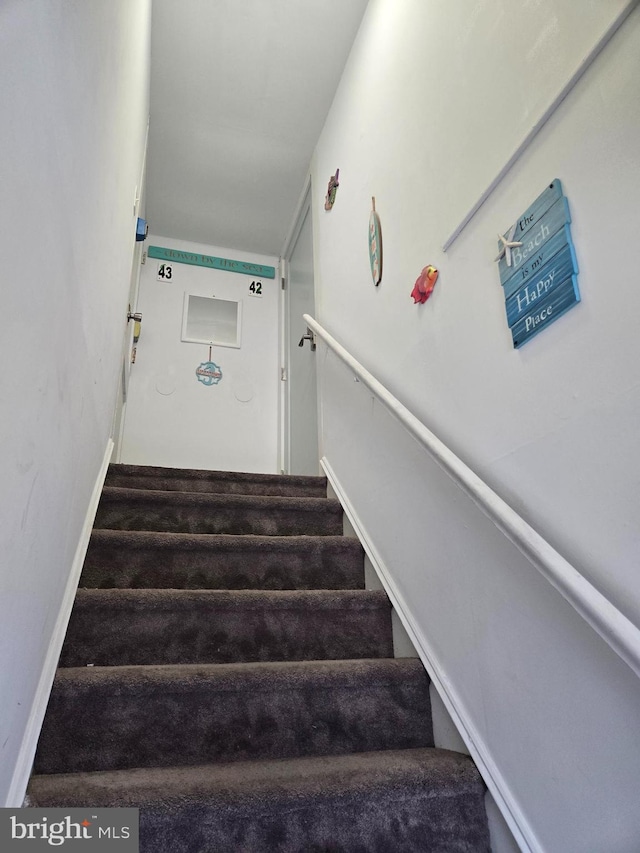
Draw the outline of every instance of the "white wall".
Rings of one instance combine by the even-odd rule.
[[[121,461],[136,464],[273,473],[277,471],[279,374],[278,369],[278,326],[279,280],[172,262],[172,281],[157,281],[160,261],[149,258],[142,268],[137,308],[143,315],[142,330],[130,379]],[[208,345],[181,341],[184,293],[242,302],[242,329],[240,349],[213,345],[212,360],[223,372],[218,384],[206,386],[197,380],[195,370],[210,358]],[[274,267],[278,267],[278,258],[149,235],[147,244]],[[262,296],[253,296],[248,287],[255,281],[262,283]]]
[[[8,794],[17,762],[27,760],[22,747],[36,693],[90,499],[107,447],[114,409],[135,232],[133,201],[141,168],[148,109],[148,67],[149,0],[93,0],[90,4],[63,0],[4,0],[0,7],[0,207],[2,406],[0,453],[3,485],[0,497],[2,560],[0,567],[0,803],[10,805]]]
[[[640,302],[631,236],[640,230],[639,97],[640,11],[630,17],[447,253],[440,250],[445,239],[625,4],[577,4],[564,0],[529,3],[437,4],[406,0],[372,0],[317,148],[313,164],[317,313],[322,324],[633,621],[640,622],[637,562],[639,538],[640,482],[637,318]],[[325,452],[341,486],[356,507],[438,665],[443,666],[459,704],[534,849],[573,851],[635,851],[640,831],[632,794],[640,780],[632,734],[640,722],[640,690],[636,679],[539,576],[415,450],[396,433],[367,394],[321,353]],[[582,303],[519,350],[513,350],[495,263],[496,239],[556,176],[561,179],[571,208]],[[365,235],[373,195],[383,229],[384,273],[379,289],[371,283]],[[419,271],[429,262],[441,270],[434,294],[425,305],[415,306],[409,295]],[[327,180],[340,167],[340,186],[333,211],[322,210]]]
[[[431,427],[503,495],[512,499],[561,551],[602,587],[627,614],[640,619],[636,580],[638,477],[634,422],[638,419],[636,306],[639,298],[634,260],[627,238],[640,226],[638,148],[639,99],[636,62],[637,12],[447,254],[439,249],[451,228],[441,222],[438,201],[446,196],[457,161],[431,158],[432,138],[440,133],[431,120],[431,101],[443,98],[455,82],[440,79],[437,64],[413,61],[428,35],[438,45],[436,10],[431,5],[408,2],[372,4],[318,147],[314,163],[318,312],[338,339],[353,341],[354,352]],[[569,200],[583,303],[517,352],[512,350],[495,263],[497,237],[554,177],[560,177]],[[382,220],[385,260],[383,284],[376,290],[371,285],[364,237],[373,194]],[[424,264],[433,262],[441,271],[434,295],[424,306],[414,306],[408,293]],[[468,64],[491,63],[503,31],[497,28],[492,39],[468,39]],[[321,202],[334,162],[340,165],[341,184],[333,211],[323,212]],[[485,92],[464,79],[469,102],[481,100]],[[584,13],[578,4],[546,2],[537,8],[574,7],[577,18]],[[504,3],[485,3],[485,16],[497,15]],[[483,145],[474,154],[480,168],[487,153]],[[495,84],[506,71],[500,65],[494,69]],[[465,204],[475,201],[475,193],[465,193]],[[474,141],[476,126],[470,125],[467,136]],[[456,14],[441,5],[439,15]],[[502,126],[495,124],[494,133],[499,140]]]

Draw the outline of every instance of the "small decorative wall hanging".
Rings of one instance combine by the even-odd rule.
[[[423,268],[414,285],[411,295],[414,300],[414,304],[426,302],[432,293],[439,274],[437,269],[433,265],[428,265]]]
[[[217,385],[222,378],[222,372],[219,366],[211,361],[207,361],[200,364],[196,371],[197,380],[207,386]]]
[[[382,276],[382,245],[380,220],[375,208],[375,197],[372,197],[372,209],[369,220],[368,240],[369,246],[369,254],[371,270],[373,281],[376,286],[380,283]]]
[[[325,204],[324,206],[325,210],[331,210],[334,204],[339,184],[338,177],[339,179],[339,169],[337,169],[335,175],[331,176],[328,183],[328,190],[325,199]]]
[[[219,366],[212,361],[212,349],[210,346],[209,351],[209,360],[201,363],[195,371],[197,380],[207,386],[217,385],[221,380],[223,375]]]

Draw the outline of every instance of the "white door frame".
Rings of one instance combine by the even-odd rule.
[[[123,348],[121,360],[121,368],[119,376],[118,394],[112,429],[112,438],[114,442],[114,446],[111,462],[120,462],[126,416],[129,382],[132,365],[134,345],[134,321],[128,321],[123,336]],[[144,243],[140,242],[135,244],[133,257],[128,308],[131,313],[136,312],[141,268],[144,255]]]
[[[120,462],[126,415],[126,410],[134,341],[133,337],[134,329],[133,322],[127,321],[123,336],[123,346],[121,360],[121,368],[119,372],[117,396],[112,425],[111,435],[114,445],[111,462]],[[133,249],[128,302],[128,308],[131,313],[136,313],[141,270],[141,266],[145,261],[146,248],[144,242],[135,241]],[[134,225],[137,219],[145,210],[146,170],[149,134],[149,120],[148,118],[141,170],[133,207]]]
[[[297,204],[291,226],[283,245],[280,260],[280,274],[281,290],[280,313],[280,389],[278,457],[278,466],[282,474],[290,471],[291,461],[289,436],[290,432],[290,386],[288,380],[290,364],[289,305],[290,288],[289,275],[289,262],[307,214],[311,214],[312,198],[311,173],[306,178],[302,191]]]

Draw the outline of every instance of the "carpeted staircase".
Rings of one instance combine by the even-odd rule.
[[[32,806],[139,806],[142,852],[147,853],[369,852],[487,853],[489,849],[482,780],[468,756],[433,748],[427,675],[417,659],[393,657],[389,601],[383,592],[364,590],[363,552],[357,540],[342,537],[342,507],[326,497],[326,481],[319,477],[256,475],[110,465],[37,751],[28,793]]]

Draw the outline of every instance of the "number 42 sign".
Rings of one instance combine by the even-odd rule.
[[[262,282],[253,280],[249,286],[249,295],[252,296],[260,297],[263,295],[262,290]]]

